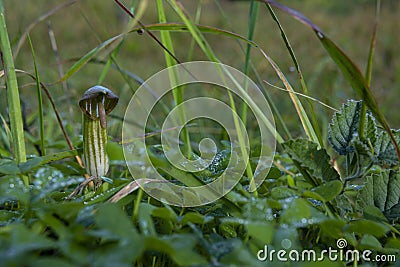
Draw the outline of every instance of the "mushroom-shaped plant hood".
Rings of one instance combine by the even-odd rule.
[[[105,119],[101,117],[110,113],[114,109],[117,104],[119,99],[117,95],[114,94],[111,90],[107,88],[102,86],[97,85],[88,89],[83,95],[80,101],[79,100],[79,105],[83,113],[87,116],[93,120],[98,119]]]

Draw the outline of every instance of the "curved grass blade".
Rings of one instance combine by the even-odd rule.
[[[298,62],[295,54],[284,30],[282,26],[274,12],[270,6],[271,5],[267,5],[269,11],[274,21],[276,22],[281,33],[282,38],[291,57],[297,71],[299,78],[301,86],[305,95],[308,95],[308,89],[303,76],[300,66]],[[323,146],[323,142],[322,135],[320,129],[314,110],[313,105],[310,99],[307,99],[307,103],[309,108],[311,123],[316,135],[318,139],[318,142],[321,147]],[[314,142],[316,141],[315,139]]]
[[[294,90],[276,63],[261,49],[260,50],[261,52],[271,65],[288,91],[294,105],[297,113],[301,121],[303,128],[307,135],[309,139],[313,141],[314,142],[319,144],[318,138],[313,128],[311,123],[308,118],[306,113],[301,103]]]
[[[221,35],[232,38],[241,40],[255,47],[258,47],[257,43],[244,37],[239,34],[226,30],[210,26],[195,24],[195,25],[200,32],[204,33],[208,33]],[[190,31],[189,27],[186,24],[182,23],[155,23],[153,24],[147,24],[146,27],[149,31],[161,31],[182,32],[186,32]],[[142,28],[135,28],[130,32],[136,32]]]
[[[398,158],[400,159],[400,152],[399,147],[385,118],[378,106],[376,101],[371,92],[366,80],[359,69],[351,59],[328,37],[323,32],[318,26],[313,23],[309,19],[299,12],[286,6],[280,4],[272,0],[258,0],[274,6],[287,13],[302,23],[314,30],[315,33],[327,52],[337,65],[354,90],[363,100],[376,118],[382,125],[388,134],[395,147]]]
[[[60,83],[66,80],[78,71],[87,63],[99,52],[117,40],[121,38],[126,34],[124,33],[117,35],[105,41],[90,51],[76,62],[65,74],[62,78],[57,81],[57,83]]]

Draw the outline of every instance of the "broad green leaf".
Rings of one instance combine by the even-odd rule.
[[[369,220],[361,219],[362,220],[357,220],[349,222],[348,224],[344,226],[344,231],[352,233],[367,234],[374,235],[372,236],[378,237],[382,237],[389,231],[389,227],[381,223]]]
[[[323,232],[325,234],[335,239],[342,238],[343,236],[343,228],[346,224],[346,221],[339,218],[328,218],[328,219],[320,223],[319,226]]]
[[[392,142],[391,143],[390,137],[387,133],[383,131],[379,131],[375,145],[374,150],[377,163],[381,165],[395,165],[399,163],[399,160],[397,156],[395,147]],[[400,139],[400,130],[395,130],[397,131],[392,131],[392,133],[397,142],[399,143]]]
[[[329,164],[330,158],[327,153],[325,149],[319,149],[317,144],[307,140],[303,139],[298,139],[296,140],[290,140],[282,144],[285,150],[293,160],[299,163],[301,167],[305,168],[312,176],[317,178],[321,181],[339,180],[339,175],[333,167]]]
[[[17,164],[14,160],[2,159],[0,161],[0,174],[6,174],[13,175],[18,174],[21,172],[20,169]]]
[[[378,208],[382,211],[385,215],[392,220],[398,218],[399,218],[400,213],[393,212],[400,203],[400,173],[396,171],[388,169],[389,170],[378,170],[370,175],[366,177],[365,185],[360,191],[357,199],[357,203],[360,209],[363,210],[370,206],[374,206]]]
[[[364,234],[366,235],[363,235],[360,241],[359,246],[366,249],[375,249],[373,250],[381,249],[382,247],[382,246],[378,239],[372,235],[368,234]]]
[[[171,207],[167,206],[166,207],[162,207],[154,209],[152,213],[152,216],[165,219],[166,220],[171,222],[176,223],[178,219],[176,214],[172,209]]]
[[[139,227],[142,233],[145,235],[155,236],[156,234],[154,223],[151,216],[152,213],[156,207],[147,203],[140,203],[138,217],[138,221]]]
[[[314,193],[318,194],[321,198],[317,200],[320,200],[324,202],[328,202],[335,198],[335,197],[341,193],[343,186],[342,182],[338,180],[332,180],[334,181],[330,181],[312,189],[311,192]],[[307,196],[307,191],[303,193]]]
[[[281,186],[278,187],[275,187],[271,189],[271,197],[275,199],[285,199],[291,197],[298,196],[298,194],[295,190],[287,187]]]
[[[287,204],[287,208],[283,212],[281,216],[281,223],[285,223],[295,227],[305,227],[314,224],[318,224],[328,218],[325,215],[310,205],[307,201],[302,198],[294,198]]]
[[[257,222],[251,222],[248,224],[246,226],[248,234],[253,238],[263,243],[264,244],[269,244],[272,242],[275,230],[274,225],[268,222],[264,222],[261,221]]]
[[[102,243],[96,249],[94,253],[94,266],[126,266],[132,264],[141,254],[144,248],[142,240],[126,213],[122,209],[122,207],[112,203],[108,203],[100,206],[95,215],[95,221],[97,229],[101,234]]]
[[[145,242],[146,249],[149,250],[156,251],[164,253],[174,260],[174,262],[180,266],[191,266],[201,264],[207,264],[204,258],[195,252],[194,247],[196,244],[197,239],[194,235],[188,234],[174,234],[169,236],[160,237],[150,236],[146,237]]]
[[[22,173],[28,172],[29,171],[36,167],[56,161],[67,158],[73,157],[77,155],[79,151],[75,150],[69,150],[71,151],[67,151],[61,152],[46,156],[33,158],[23,163],[19,164],[19,168],[20,168]]]
[[[214,217],[210,216],[203,215],[199,213],[195,212],[186,212],[180,221],[181,226],[182,225],[186,225],[190,223],[199,224],[206,224],[212,221],[213,221]]]
[[[332,121],[329,125],[328,139],[332,146],[339,154],[344,155],[348,154],[354,151],[354,147],[352,146],[352,142],[354,135],[358,134],[358,129],[360,117],[362,102],[360,101],[349,100],[346,104],[343,105],[339,112],[336,112],[333,117]]]

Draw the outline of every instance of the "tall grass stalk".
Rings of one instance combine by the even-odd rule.
[[[7,87],[7,94],[8,108],[11,127],[12,138],[14,157],[18,163],[25,162],[26,160],[26,153],[24,140],[23,123],[18,87],[13,58],[8,35],[3,5],[3,1],[0,0],[0,46]],[[30,184],[26,176],[23,180],[26,185]]]
[[[166,48],[173,54],[175,54],[173,45],[171,37],[169,31],[161,31],[161,39]],[[186,152],[188,158],[191,158],[192,149],[191,149],[189,132],[186,127],[183,127],[182,130],[184,145]],[[183,92],[184,88],[180,86],[181,87],[174,88],[172,91],[176,107],[184,102]],[[157,0],[156,2],[158,11],[158,15],[160,23],[165,23],[167,22],[163,5],[162,0]],[[179,79],[178,74],[174,68],[168,70],[169,77],[171,82],[171,85],[175,85]],[[168,68],[175,65],[175,61],[166,50],[164,50],[165,60]],[[183,107],[179,113],[180,119],[180,124],[184,124],[186,121],[186,114],[185,110],[183,105]]]
[[[248,26],[248,39],[252,41],[254,36],[255,29],[260,3],[253,0],[252,0],[250,6],[249,16],[248,21],[249,25]],[[252,45],[249,42],[246,46],[245,59],[244,73],[247,77],[249,75],[250,59]],[[242,105],[241,118],[245,126],[247,123],[247,105],[244,101]],[[245,89],[247,92],[247,81],[246,79]]]

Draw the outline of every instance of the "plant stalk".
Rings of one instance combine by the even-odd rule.
[[[17,163],[26,162],[26,157],[25,144],[24,140],[23,123],[20,100],[13,58],[8,35],[3,5],[3,1],[0,0],[0,43],[1,57],[5,75],[7,88],[7,97],[9,114],[13,146],[13,152]],[[23,179],[26,186],[29,184],[28,178],[26,177]]]

